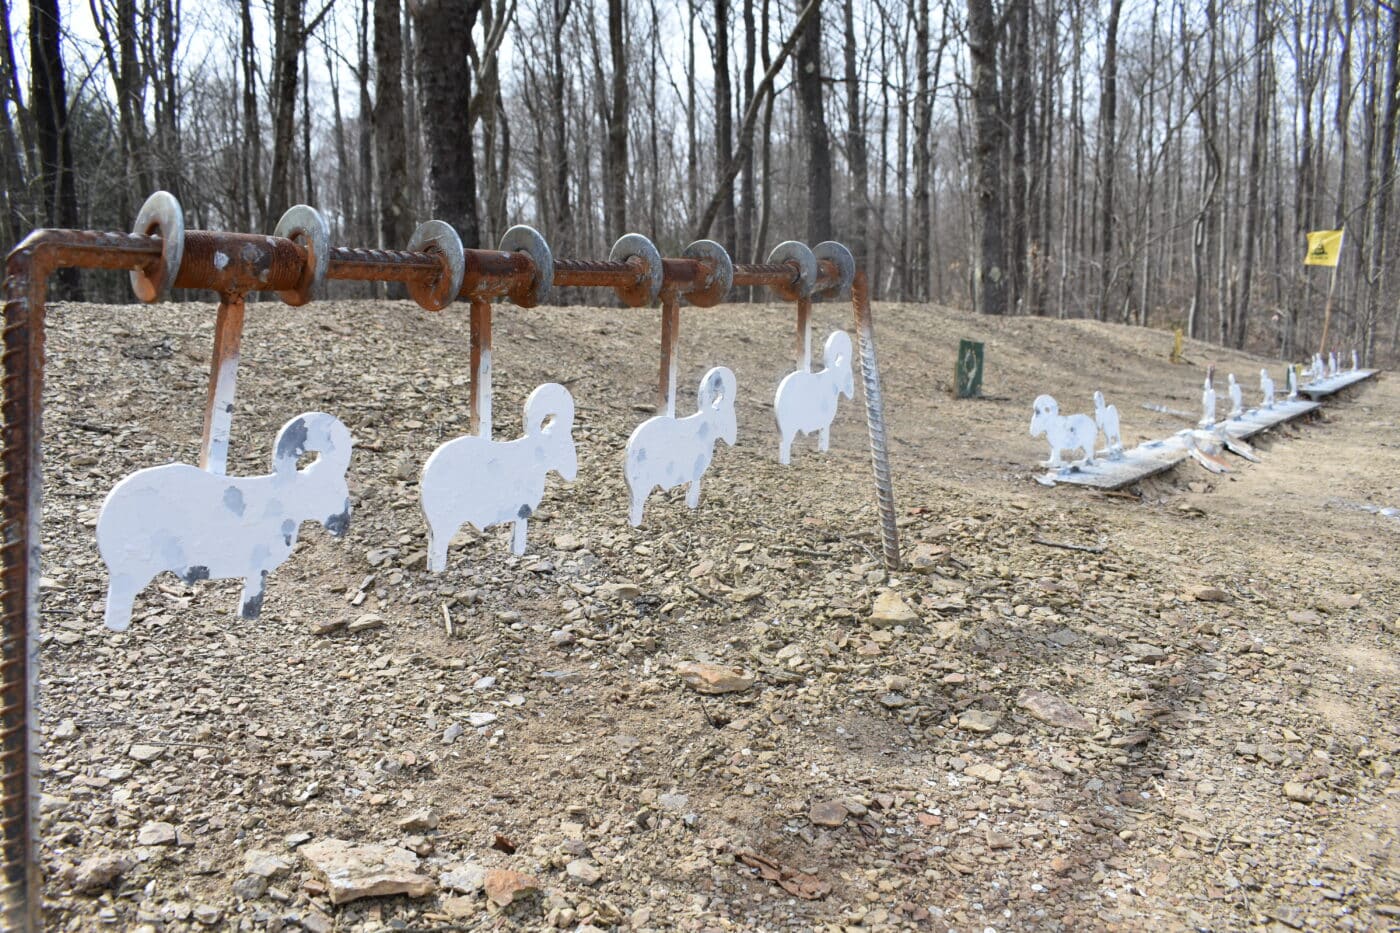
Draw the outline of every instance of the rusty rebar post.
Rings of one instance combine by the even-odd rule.
[[[469,431],[490,440],[493,424],[491,383],[492,373],[492,311],[490,301],[480,298],[472,298],[470,306],[470,362],[471,370]]]
[[[34,234],[12,252],[7,261],[3,334],[3,447],[0,452],[0,605],[4,627],[0,634],[0,854],[4,855],[0,884],[0,926],[7,930],[36,931],[42,930],[42,897],[34,807],[36,795],[34,710],[37,686],[37,619],[42,466],[39,451],[43,373],[43,320],[46,280],[51,270],[45,255],[47,245]]]
[[[900,569],[901,560],[883,403],[876,352],[867,276],[862,268],[857,268],[852,283],[852,305],[860,352],[862,377],[873,471],[877,492],[877,500],[881,521],[881,532],[884,561],[887,572],[896,572]]]
[[[795,358],[798,369],[804,372],[811,372],[811,322],[812,302],[810,298],[799,298],[797,302],[797,314],[795,348]]]
[[[209,382],[200,454],[200,468],[219,475],[226,474],[233,407],[236,389],[245,307],[244,294],[235,292],[221,295],[217,311]]]
[[[675,369],[677,358],[679,338],[680,315],[679,298],[676,290],[668,288],[662,292],[662,322],[660,367],[658,385],[658,410],[671,417],[675,415],[677,380]]]

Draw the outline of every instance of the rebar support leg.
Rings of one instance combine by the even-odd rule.
[[[884,561],[888,573],[900,569],[901,560],[883,406],[869,297],[868,281],[864,269],[857,269],[852,286],[852,303],[857,332],[873,471],[881,520],[881,531]]]
[[[244,295],[235,293],[222,295],[218,308],[200,455],[200,467],[214,474],[225,475],[226,470],[245,310]]]
[[[492,333],[491,304],[485,300],[475,299],[471,301],[470,322],[470,351],[472,376],[470,390],[470,429],[473,434],[490,439],[492,435]]]

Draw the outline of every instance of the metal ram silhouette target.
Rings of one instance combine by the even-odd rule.
[[[852,364],[852,342],[846,331],[835,331],[826,339],[823,354],[825,368],[819,372],[802,369],[789,373],[780,383],[775,394],[774,411],[780,433],[779,460],[784,465],[790,464],[792,443],[798,433],[818,433],[818,450],[825,453],[829,448],[830,427],[837,412],[839,395],[854,399],[854,382]]]
[[[712,460],[716,441],[721,439],[731,446],[737,441],[737,423],[735,411],[736,377],[727,367],[715,367],[706,374],[698,386],[698,412],[680,419],[670,413],[656,416],[638,425],[628,440],[625,459],[625,477],[630,493],[629,521],[634,527],[640,525],[646,500],[654,488],[660,487],[663,491],[688,484],[686,503],[692,510],[699,506],[700,483]]]
[[[469,522],[479,530],[504,522],[513,522],[512,551],[518,556],[525,552],[528,521],[544,496],[546,475],[551,470],[570,482],[577,476],[577,456],[572,434],[575,412],[574,398],[564,386],[550,382],[535,388],[524,404],[524,437],[505,442],[490,439],[490,428],[483,419],[483,434],[458,437],[439,446],[424,465],[421,483],[421,506],[429,528],[429,569],[435,572],[445,570],[450,540],[463,523]]]
[[[353,441],[346,425],[325,413],[306,413],[288,421],[277,434],[269,476],[228,477],[179,462],[140,470],[119,482],[107,496],[97,521],[97,544],[110,576],[105,615],[106,626],[119,632],[128,628],[135,597],[161,572],[172,571],[187,582],[208,579],[242,578],[244,585],[239,612],[242,618],[256,618],[260,611],[268,575],[291,555],[302,521],[320,521],[333,536],[343,535],[351,513],[346,477]],[[318,459],[298,470],[298,459],[310,452]]]
[[[1095,411],[1094,419],[1097,427],[1104,435],[1108,460],[1118,461],[1124,458],[1119,413],[1115,405],[1107,404],[1101,391],[1096,391],[1094,395]]]
[[[1203,414],[1198,426],[1203,429],[1209,429],[1215,426],[1217,410],[1217,397],[1213,382],[1214,368],[1208,367],[1203,385],[1202,404]]]
[[[1086,414],[1060,415],[1057,401],[1050,395],[1041,395],[1036,398],[1033,404],[1034,411],[1030,426],[1030,435],[1034,437],[1045,436],[1051,448],[1050,459],[1043,464],[1047,467],[1069,469],[1071,465],[1063,462],[1062,453],[1079,449],[1085,454],[1081,464],[1088,466],[1095,462],[1095,448],[1098,432],[1094,419]]]
[[[1234,421],[1243,417],[1244,411],[1242,388],[1233,373],[1229,373],[1227,390],[1231,403],[1229,418]]]
[[[1260,389],[1262,396],[1261,408],[1265,410],[1272,410],[1275,405],[1275,397],[1276,389],[1275,384],[1269,374],[1267,368],[1261,368],[1260,373]]]

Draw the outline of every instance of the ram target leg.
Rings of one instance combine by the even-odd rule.
[[[819,433],[819,443],[818,447],[819,451],[824,453],[829,451],[830,427],[822,427]]]
[[[240,600],[239,616],[244,619],[256,619],[260,614],[265,593],[268,570],[262,570],[257,577],[251,577],[245,578],[243,591]]]
[[[129,575],[115,575],[110,579],[104,615],[104,623],[109,630],[121,632],[127,630],[130,624],[135,598],[149,583],[149,579],[143,582]]]
[[[517,556],[523,556],[526,550],[527,532],[527,520],[522,518],[513,522],[512,541],[512,552]]]
[[[698,476],[692,480],[688,486],[686,497],[686,503],[689,508],[694,509],[699,507],[701,480]]]
[[[451,535],[440,534],[430,528],[429,533],[428,562],[428,568],[430,572],[439,573],[446,569],[448,553]]]

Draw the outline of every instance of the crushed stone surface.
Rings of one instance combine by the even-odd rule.
[[[1260,360],[1188,342],[1188,365],[1169,366],[1171,334],[1089,322],[986,318],[917,304],[875,307],[906,570],[884,579],[861,398],[843,401],[826,456],[802,437],[787,468],[778,465],[772,393],[791,366],[793,311],[777,304],[683,310],[679,412],[693,405],[699,375],[719,363],[738,374],[739,444],[718,449],[694,513],[678,491],[651,498],[641,529],[628,526],[622,447],[654,405],[660,316],[655,310],[497,308],[494,355],[496,437],[519,436],[521,403],[537,383],[562,381],[576,398],[577,481],[551,476],[523,558],[510,555],[508,525],[458,534],[445,573],[430,575],[416,479],[435,446],[468,430],[469,350],[465,305],[434,315],[402,302],[249,305],[230,455],[230,474],[267,473],[276,428],[305,410],[335,413],[354,433],[349,533],[339,540],[308,522],[290,559],[271,575],[260,619],[238,620],[239,580],[186,583],[166,573],[139,596],[129,632],[109,633],[101,623],[107,578],[92,531],[104,496],[123,475],[173,460],[197,462],[214,315],[211,303],[49,309],[41,638],[41,838],[51,930],[782,930],[1395,929],[1400,922],[1400,560],[1400,523],[1372,509],[1400,506],[1400,387],[1384,375],[1257,441],[1263,460],[1216,477],[1190,462],[1121,496],[1033,483],[1046,447],[1028,436],[1031,399],[1050,391],[1065,411],[1090,411],[1095,388],[1119,407],[1127,445],[1188,426],[1144,402],[1196,413],[1204,364],[1257,375]],[[397,854],[380,868],[431,880],[430,894],[362,897],[339,905],[300,848],[329,840]],[[957,338],[986,340],[985,399],[950,398]],[[707,695],[678,674],[698,663],[753,680],[747,688]],[[813,344],[849,322],[849,307],[819,304]],[[915,620],[872,625],[871,608],[890,590]]]

